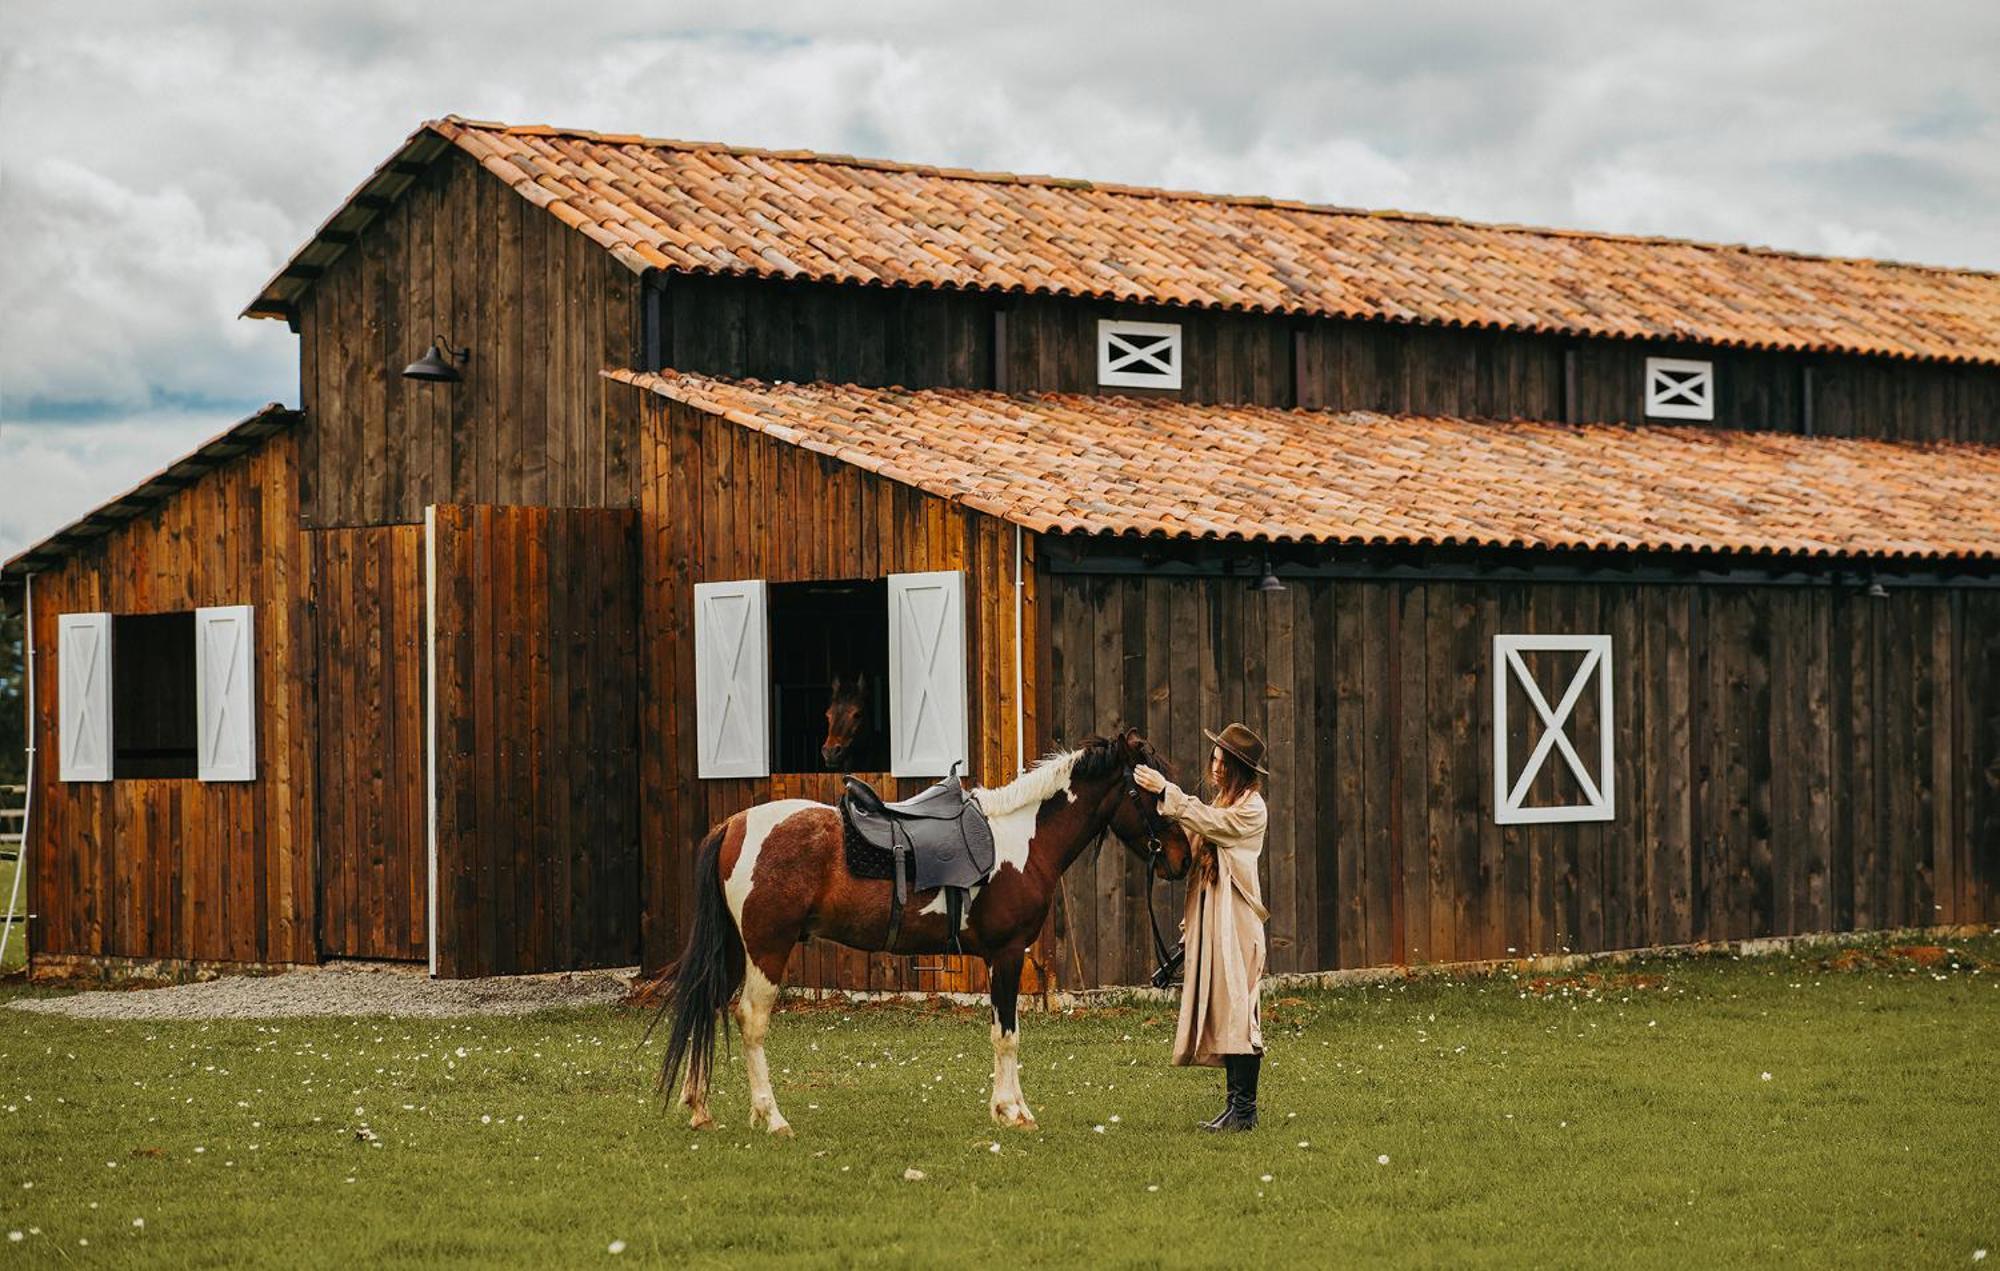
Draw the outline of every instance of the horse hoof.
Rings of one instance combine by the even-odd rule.
[[[790,1138],[794,1137],[794,1130],[789,1124],[781,1119],[773,1118],[768,1127],[768,1132],[773,1137]]]
[[[716,1128],[716,1123],[711,1115],[704,1111],[699,1111],[691,1116],[689,1124],[690,1129],[698,1131],[712,1130]]]

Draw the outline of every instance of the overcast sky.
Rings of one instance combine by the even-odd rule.
[[[2000,269],[2000,3],[1508,3],[1275,5],[1250,2],[992,5],[983,19],[963,4],[679,5],[548,4],[290,0],[276,4],[0,0],[0,558],[76,517],[268,400],[297,404],[296,342],[281,323],[235,317],[294,248],[421,120],[445,113],[1225,191]]]

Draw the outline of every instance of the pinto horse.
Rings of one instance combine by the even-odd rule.
[[[893,947],[888,941],[893,882],[852,877],[844,861],[844,824],[837,808],[796,798],[762,804],[738,813],[710,831],[697,851],[694,921],[682,957],[665,975],[660,1011],[673,1016],[661,1072],[661,1090],[671,1090],[686,1068],[680,1095],[696,1130],[713,1126],[708,1100],[718,1028],[734,997],[750,1090],[752,1122],[782,1136],[791,1131],[774,1098],[764,1046],[769,1020],[792,948],[813,935],[866,951],[937,954],[949,949],[945,900],[938,890],[911,894]],[[1191,860],[1188,836],[1159,813],[1157,796],[1139,790],[1131,777],[1136,765],[1171,771],[1135,730],[1045,758],[1008,786],[972,791],[993,829],[996,851],[993,873],[974,893],[961,918],[960,946],[988,961],[995,1063],[990,1113],[1002,1126],[1035,1127],[1019,1081],[1017,999],[1027,947],[1042,928],[1064,871],[1108,831],[1164,878],[1184,878]]]

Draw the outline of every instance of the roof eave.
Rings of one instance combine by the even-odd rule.
[[[0,582],[10,583],[58,563],[79,547],[146,513],[209,472],[257,449],[265,439],[296,424],[302,414],[278,403],[270,403],[126,491],[102,503],[93,510],[0,563]]]
[[[454,118],[424,122],[338,206],[276,274],[271,277],[239,317],[295,319],[297,303],[332,263],[357,241],[364,230],[392,206],[435,161],[453,148],[459,131]]]

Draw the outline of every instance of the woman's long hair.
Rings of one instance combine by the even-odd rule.
[[[1230,806],[1261,785],[1261,776],[1252,768],[1228,750],[1220,747],[1215,747],[1220,752],[1223,775],[1217,786],[1217,806]],[[1210,781],[1214,780],[1212,766],[1209,775]]]

